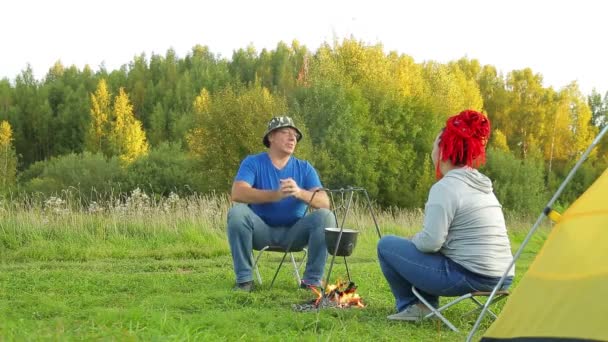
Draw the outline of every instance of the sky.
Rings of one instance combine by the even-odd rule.
[[[503,73],[528,67],[543,76],[543,86],[558,90],[576,80],[583,95],[589,95],[594,88],[603,95],[608,91],[607,1],[599,0],[506,0],[365,0],[309,0],[303,1],[275,0],[271,1],[239,0],[192,1],[128,0],[5,0],[0,6],[0,78],[6,77],[12,80],[30,64],[37,79],[43,78],[51,66],[59,60],[66,66],[75,65],[81,69],[88,64],[95,72],[103,63],[107,70],[113,70],[132,61],[134,56],[144,53],[149,57],[153,53],[163,55],[172,47],[181,59],[196,45],[208,46],[211,52],[221,57],[230,58],[234,50],[252,45],[258,50],[275,48],[280,40],[289,43],[295,39],[314,52],[322,43],[352,37],[366,44],[382,44],[386,52],[394,51],[411,56],[418,63],[431,60],[444,63],[464,57],[494,66]]]

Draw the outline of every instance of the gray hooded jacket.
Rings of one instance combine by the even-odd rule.
[[[425,208],[424,229],[413,237],[412,241],[421,252],[439,252],[472,272],[491,277],[501,277],[513,259],[507,234],[502,208],[493,192],[492,184],[490,179],[476,170],[468,167],[450,170],[443,178],[432,186]],[[512,268],[508,275],[515,275]]]

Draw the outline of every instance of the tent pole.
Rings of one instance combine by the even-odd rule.
[[[587,158],[593,149],[599,142],[603,136],[608,130],[608,125],[606,125],[596,137],[571,170],[558,189],[550,200],[537,220],[526,236],[513,258],[513,259],[509,266],[491,293],[483,307],[474,326],[467,337],[466,341],[470,342],[474,334],[478,328],[492,300],[496,293],[502,286],[509,272],[514,265],[516,261],[520,256],[523,250],[545,217],[549,214],[554,203],[561,194],[567,184],[568,184],[582,164]]]

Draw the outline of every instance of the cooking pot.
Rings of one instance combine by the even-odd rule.
[[[356,230],[343,228],[342,233],[337,251],[335,256],[350,256],[356,246],[357,238],[359,232]],[[325,228],[325,238],[326,244],[328,251],[331,255],[334,255],[336,245],[341,228],[335,228]]]

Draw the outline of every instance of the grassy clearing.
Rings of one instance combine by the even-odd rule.
[[[387,322],[386,316],[394,312],[393,298],[378,265],[375,250],[377,239],[370,213],[359,207],[349,215],[346,225],[360,229],[361,233],[357,248],[348,260],[352,276],[367,307],[347,310],[325,309],[317,312],[303,313],[292,311],[291,304],[305,302],[315,297],[309,290],[298,290],[289,265],[283,269],[273,289],[267,289],[281,255],[267,252],[261,262],[261,273],[266,282],[250,294],[236,293],[231,290],[234,280],[231,260],[224,230],[228,200],[219,197],[164,200],[158,203],[131,196],[130,200],[93,208],[74,208],[68,203],[49,202],[39,206],[0,205],[0,340],[307,340],[408,340],[412,341],[463,340],[475,317],[458,319],[470,306],[462,305],[447,313],[463,331],[455,334],[435,320],[417,324]],[[418,211],[386,210],[376,214],[383,234],[412,235],[420,225],[423,215]],[[544,229],[533,241],[517,266],[517,283],[542,244],[546,234]],[[519,246],[531,221],[510,218],[509,222],[514,250]],[[331,278],[347,278],[343,262],[337,258]]]

